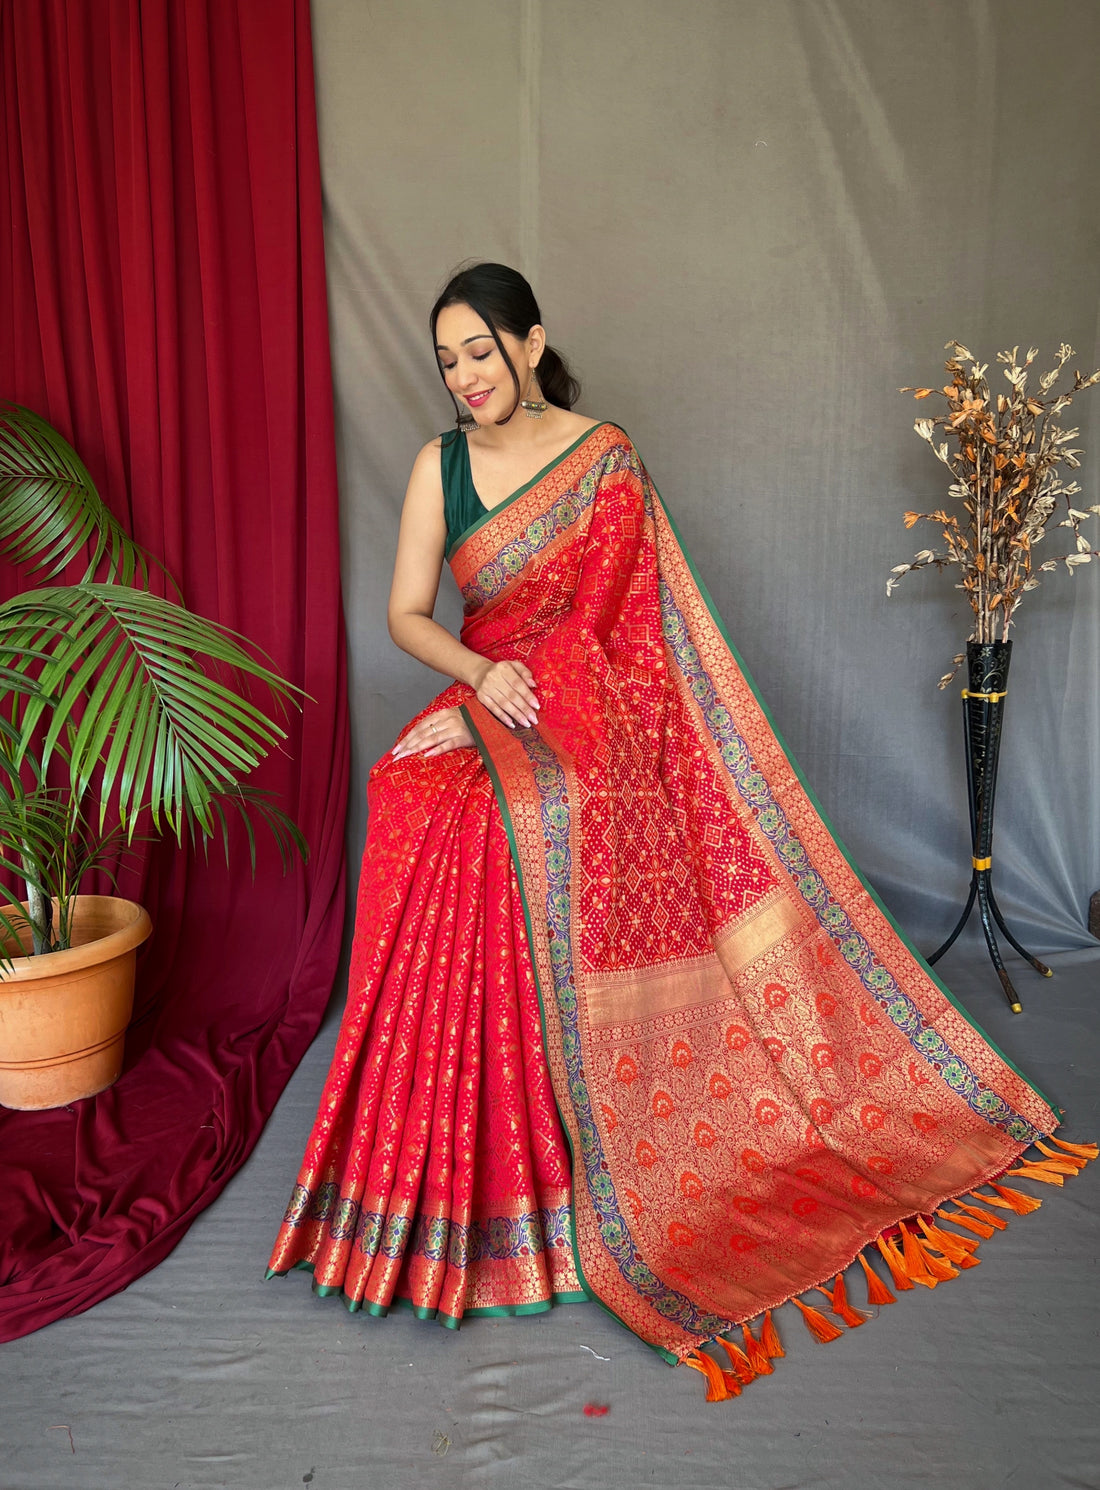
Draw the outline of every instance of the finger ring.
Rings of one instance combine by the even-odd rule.
[[[432,723],[430,727],[433,732],[438,732],[438,724]]]

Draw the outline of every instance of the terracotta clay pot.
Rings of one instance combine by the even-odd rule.
[[[137,948],[152,933],[150,915],[139,904],[112,896],[84,895],[76,897],[71,949],[37,956],[14,956],[12,973],[0,971],[0,1106],[23,1110],[53,1108],[99,1092],[116,1081],[122,1066],[125,1033],[132,1013]]]

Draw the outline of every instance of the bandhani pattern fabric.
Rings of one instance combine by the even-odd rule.
[[[1003,1184],[948,1213],[944,1204],[1010,1172],[1059,1184],[1095,1151],[1061,1144],[1034,1163],[1019,1156],[1058,1126],[1060,1114],[984,1036],[911,947],[836,841],[774,730],[628,436],[606,423],[583,435],[551,470],[476,521],[452,547],[450,563],[464,600],[463,644],[485,657],[522,659],[538,679],[539,724],[508,730],[459,683],[424,711],[461,704],[478,750],[376,765],[349,1010],[307,1159],[271,1268],[306,1263],[354,1299],[381,1301],[405,1286],[454,1315],[461,1271],[505,1261],[493,1237],[525,1237],[523,1284],[539,1296],[592,1296],[667,1360],[705,1372],[709,1398],[733,1395],[781,1353],[769,1311],[792,1299],[819,1340],[841,1332],[800,1295],[816,1288],[845,1323],[861,1323],[847,1301],[842,1271],[859,1258],[874,1302],[893,1301],[864,1251],[886,1263],[896,1287],[933,1286],[973,1263],[974,1240],[1038,1203]],[[462,1066],[446,1001],[474,1002],[472,968],[488,968],[517,1014],[524,1080],[477,1127],[493,1136],[473,1167],[504,1165],[518,1212],[505,1206],[499,1177],[474,1206],[447,1195],[416,1155],[455,1153],[455,1186],[472,1153],[468,1126],[435,1140],[445,1086]],[[482,1082],[498,1064],[519,1068],[496,1038],[477,1049]],[[510,1134],[526,1125],[543,1164],[520,1162]],[[398,1102],[377,1095],[399,1053]],[[761,1315],[764,1332],[735,1345],[730,1332]],[[486,1282],[483,1297],[516,1306],[518,1295]],[[427,1040],[431,1075],[410,1075]],[[350,1252],[353,1215],[363,1237]],[[466,1041],[479,1015],[464,1012]]]
[[[341,1295],[350,1309],[385,1314],[395,1303],[454,1327],[468,1314],[538,1312],[556,1301],[584,1299],[573,1264],[569,1160],[542,1051],[538,1003],[518,883],[490,779],[476,752],[467,749],[439,757],[383,758],[369,773],[369,830],[360,881],[349,996],[336,1050],[304,1161],[270,1262],[269,1274],[302,1267],[313,1271],[315,1292]],[[435,701],[432,709],[451,705],[470,691],[454,688]]]

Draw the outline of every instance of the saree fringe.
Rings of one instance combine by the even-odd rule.
[[[919,1213],[876,1237],[874,1247],[885,1260],[896,1285],[910,1289],[916,1281],[930,1286],[959,1276],[959,1270],[978,1265],[981,1260],[973,1256],[979,1245],[973,1238],[948,1231]],[[720,1334],[704,1344],[721,1346],[731,1358],[733,1378],[700,1345],[680,1362],[704,1373],[707,1379],[706,1402],[728,1401],[759,1375],[772,1373],[770,1362],[766,1373],[761,1372],[736,1345]],[[837,1275],[831,1288],[825,1282],[815,1286],[829,1301],[829,1310],[852,1329],[873,1318],[879,1306],[896,1303],[895,1297],[870,1264],[867,1247],[856,1255],[866,1280],[869,1314],[850,1306],[843,1272]],[[811,1336],[820,1343],[832,1343],[847,1333],[802,1297],[793,1295],[787,1300],[798,1309]],[[753,1340],[749,1321],[742,1326],[745,1338],[774,1359],[784,1355],[770,1309],[763,1313],[760,1342]],[[941,1219],[975,1230],[975,1217],[991,1213],[957,1197],[953,1199],[955,1213],[940,1207],[935,1214]],[[1100,1155],[1100,1147],[1094,1144],[1068,1144],[1053,1137],[1051,1141],[1080,1161],[1074,1173]],[[1030,1202],[1021,1213],[1037,1209],[1043,1202],[1006,1187],[992,1185],[1003,1196],[1004,1191]],[[996,1227],[977,1224],[987,1237],[1008,1224],[1002,1218],[994,1217]],[[1016,1172],[1034,1180],[1036,1164],[1026,1161]],[[975,1192],[972,1198],[989,1203],[990,1197]],[[1040,1141],[1034,1146],[1046,1155],[1051,1151]],[[893,1235],[903,1237],[903,1250],[899,1251]],[[921,1241],[912,1228],[914,1224],[924,1234]],[[1015,1210],[1014,1202],[1001,1199],[1004,1204]]]

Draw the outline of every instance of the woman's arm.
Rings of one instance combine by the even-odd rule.
[[[442,494],[440,440],[429,441],[416,458],[405,497],[388,611],[388,629],[396,645],[434,670],[472,686],[481,702],[507,725],[536,723],[535,676],[519,661],[493,661],[469,649],[432,618],[445,553],[446,531]]]

